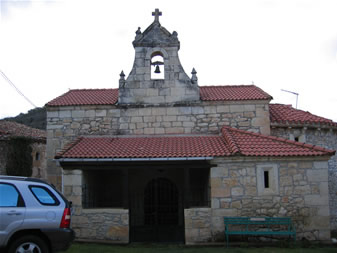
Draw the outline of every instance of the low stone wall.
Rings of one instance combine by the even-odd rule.
[[[82,209],[82,170],[63,170],[63,188],[64,194],[70,202],[71,200],[73,204],[72,227],[76,234],[76,239],[84,240],[103,241],[109,241],[109,243],[129,243],[129,211],[124,209],[115,209],[111,208],[97,209]]]
[[[205,242],[207,242],[211,240],[211,208],[191,208],[189,209],[185,209],[184,211],[185,223],[185,243],[188,245],[200,243]]]
[[[278,217],[292,217],[295,224],[298,238],[305,238],[309,240],[330,240],[330,221],[328,191],[328,161],[299,160],[288,161],[286,160],[272,161],[266,160],[264,164],[260,161],[238,159],[232,162],[221,159],[216,159],[212,162],[219,165],[211,169],[211,190],[212,212],[212,240],[216,240],[223,239],[223,233],[224,229],[223,220],[223,216],[238,216],[261,217],[265,216]],[[272,185],[266,190],[261,189],[261,184],[264,183],[259,176],[259,170],[269,170],[278,185]],[[270,182],[273,183],[271,178]]]
[[[72,227],[76,233],[76,238],[82,240],[84,239],[98,241],[109,241],[109,243],[129,243],[129,217],[128,210],[120,209],[82,209],[81,215],[74,215],[72,221]]]

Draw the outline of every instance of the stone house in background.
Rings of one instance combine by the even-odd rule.
[[[6,168],[8,147],[8,143],[11,138],[16,137],[24,137],[32,139],[32,145],[31,143],[32,151],[32,156],[33,160],[32,169],[32,177],[47,179],[46,176],[46,131],[29,127],[25,125],[18,123],[10,121],[0,120],[0,175],[6,175]]]
[[[49,102],[47,106],[47,170],[48,180],[59,187],[73,203],[74,211],[72,225],[79,240],[106,241],[120,243],[152,241],[184,242],[190,244],[221,240],[224,232],[223,216],[291,216],[295,224],[298,238],[313,240],[330,240],[330,229],[335,227],[335,209],[329,194],[328,177],[335,173],[335,140],[328,145],[323,140],[329,136],[336,139],[336,123],[284,105],[269,104],[273,97],[254,85],[224,86],[202,86],[198,84],[197,73],[193,68],[191,78],[184,71],[178,56],[180,45],[176,32],[170,33],[159,22],[160,11],[156,9],[154,22],[143,32],[138,28],[134,42],[135,58],[133,67],[126,79],[122,70],[118,89],[71,90]],[[330,187],[331,194],[336,190]]]

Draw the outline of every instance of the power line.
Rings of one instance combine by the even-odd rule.
[[[4,78],[15,90],[31,104],[34,108],[37,108],[37,106],[22,93],[14,84],[4,73],[4,72],[0,70],[1,73]]]

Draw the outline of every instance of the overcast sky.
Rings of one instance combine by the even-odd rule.
[[[105,0],[73,0],[53,1],[49,0],[29,1],[0,0],[1,15],[0,34],[0,70],[16,85],[19,90],[37,106],[41,107],[49,101],[71,89],[90,88],[118,88],[119,74],[123,69],[127,76],[132,67],[134,58],[133,40],[138,26],[143,31],[153,22],[152,11],[158,7],[163,14],[160,18],[160,23],[170,32],[177,31],[181,45],[179,53],[180,61],[189,77],[193,66],[196,70],[200,85],[227,85],[254,84],[273,96],[273,103],[279,103],[296,105],[296,95],[280,91],[282,89],[299,93],[298,108],[337,121],[337,0],[234,0],[184,1],[178,0],[155,1],[123,0],[117,1]],[[0,74],[0,118],[24,113],[33,108]]]

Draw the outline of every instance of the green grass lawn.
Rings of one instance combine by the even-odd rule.
[[[209,247],[201,246],[192,246],[156,244],[147,245],[143,244],[132,244],[124,246],[106,245],[99,244],[95,244],[75,243],[71,247],[66,253],[144,253],[142,252],[151,253],[195,253],[262,253],[337,253],[337,247],[319,247],[317,246],[302,248],[298,246],[291,248],[283,248],[271,247],[261,248],[247,247],[243,248],[237,247],[228,248],[220,246]]]

